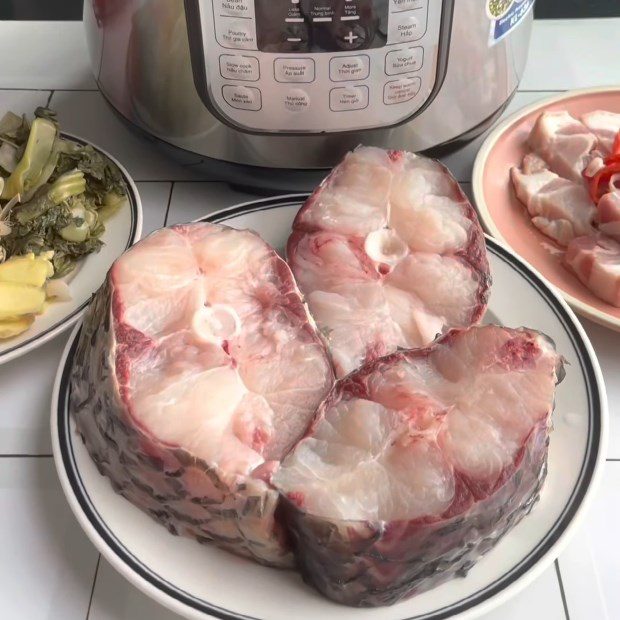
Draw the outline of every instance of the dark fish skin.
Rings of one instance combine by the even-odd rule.
[[[367,607],[391,605],[431,589],[455,577],[465,577],[472,566],[529,513],[538,501],[546,476],[549,439],[549,426],[547,420],[542,420],[533,427],[511,465],[506,467],[493,487],[477,485],[455,471],[456,490],[452,503],[442,515],[408,521],[353,521],[329,519],[307,513],[303,508],[303,497],[285,497],[280,511],[289,531],[300,571],[304,579],[333,601],[350,606]],[[423,349],[398,352],[370,363],[339,381],[322,405],[307,435],[312,435],[313,428],[331,405],[345,393],[358,398],[368,398],[365,378],[374,372],[380,373],[394,362],[426,356],[432,349],[457,337],[463,330],[453,329],[432,345]],[[557,384],[564,378],[563,358],[558,356],[555,372]],[[533,330],[515,330],[552,342],[549,338]],[[518,356],[520,352],[509,351],[510,355]]]
[[[125,343],[119,343],[112,327],[114,319],[111,306],[112,286],[109,275],[107,281],[95,295],[85,316],[73,365],[69,408],[75,420],[77,430],[100,473],[108,477],[115,490],[168,529],[172,534],[188,536],[202,543],[212,541],[221,547],[269,566],[286,567],[293,565],[293,558],[286,544],[286,536],[274,517],[279,498],[278,493],[263,480],[249,479],[233,487],[226,484],[216,469],[182,449],[164,445],[130,419],[130,413],[121,399],[122,369],[114,365],[116,347],[132,346],[131,336],[126,336]]]
[[[540,426],[528,439],[513,473],[500,490],[488,499],[478,503],[466,514],[431,522],[422,520],[391,522],[372,522],[333,521],[307,514],[288,499],[283,502],[282,513],[290,529],[299,569],[306,581],[332,600],[349,606],[368,607],[391,605],[431,589],[455,577],[464,577],[472,566],[524,517],[530,512],[538,500],[547,470],[546,462],[549,439],[546,428]],[[467,496],[467,491],[460,489],[462,495]]]

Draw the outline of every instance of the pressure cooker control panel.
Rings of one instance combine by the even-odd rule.
[[[441,77],[441,64],[446,52],[448,31],[446,6],[452,2],[433,0],[185,0],[195,80],[203,101],[224,122],[241,130],[263,133],[315,133],[349,131],[393,126],[413,116],[432,97]]]

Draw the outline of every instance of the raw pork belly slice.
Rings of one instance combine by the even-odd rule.
[[[307,201],[296,217],[287,249],[288,260],[311,311],[329,345],[338,376],[343,376],[366,362],[397,350],[425,345],[448,327],[467,326],[478,321],[485,310],[490,280],[484,237],[473,208],[445,167],[435,161],[408,153],[365,147],[348,154]]]
[[[285,459],[272,481],[287,498],[282,513],[292,531],[296,556],[304,577],[329,598],[348,605],[367,606],[390,604],[426,590],[456,576],[461,576],[532,508],[538,498],[546,472],[546,459],[555,386],[563,377],[562,360],[544,335],[530,330],[487,326],[451,331],[428,348],[399,352],[371,363],[338,382],[320,409],[308,434]]]
[[[601,197],[597,205],[599,230],[605,234],[617,240],[620,240],[620,190],[617,190],[608,192]]]
[[[550,169],[560,176],[578,183],[583,183],[582,173],[588,162],[588,156],[597,143],[597,137],[590,132],[586,126],[565,111],[546,111],[539,116],[529,137],[528,141],[531,148],[546,161]]]
[[[524,159],[521,170],[515,166],[511,170],[511,176],[516,195],[526,207],[534,225],[544,234],[555,240],[560,245],[565,246],[575,237],[594,233],[593,222],[596,216],[596,209],[584,185],[575,183],[559,176],[544,166],[539,157],[533,154],[527,154]]]
[[[212,539],[222,547],[270,565],[289,565],[292,559],[273,516],[279,494],[265,481],[304,431],[334,380],[328,356],[308,314],[287,264],[254,233],[208,224],[191,224],[160,230],[141,242],[116,261],[86,314],[74,365],[70,406],[80,434],[101,473],[109,477],[115,489],[174,533],[190,536],[201,542]]]
[[[612,239],[604,235],[593,235],[574,239],[569,245],[563,257],[563,263],[594,295],[616,307],[620,307],[620,244]]]
[[[597,137],[599,149],[606,155],[611,153],[615,139],[620,129],[620,114],[607,111],[597,110],[583,115],[581,119],[584,125]]]

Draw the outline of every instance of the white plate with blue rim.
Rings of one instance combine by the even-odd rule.
[[[304,583],[296,572],[266,568],[208,545],[175,536],[113,491],[108,480],[100,475],[75,431],[68,409],[69,379],[80,327],[76,326],[64,352],[57,375],[53,395],[51,417],[54,456],[61,483],[72,510],[92,542],[115,569],[145,593],[181,616],[194,619],[259,620],[313,620],[325,618],[336,620],[442,620],[446,618],[473,618],[492,609],[534,581],[556,558],[582,520],[599,479],[605,455],[607,428],[607,404],[601,372],[590,342],[572,311],[541,277],[510,251],[491,238],[486,238],[494,283],[485,322],[534,328],[550,336],[567,361],[567,377],[558,388],[548,463],[548,476],[536,507],[462,578],[454,579],[432,590],[392,606],[369,609],[350,608],[330,602]],[[291,195],[245,203],[202,218],[207,221],[254,230],[281,252],[284,247],[293,219],[306,196]]]
[[[100,238],[104,244],[100,250],[83,258],[66,279],[70,290],[71,299],[64,301],[53,301],[25,332],[15,337],[0,341],[0,364],[10,361],[37,348],[72,326],[79,320],[92,295],[103,282],[108,271],[114,260],[140,238],[142,229],[142,209],[139,195],[135,184],[126,169],[110,154],[93,144],[76,136],[61,131],[62,137],[83,145],[89,145],[113,162],[121,173],[127,192],[124,201],[105,223],[105,231]]]

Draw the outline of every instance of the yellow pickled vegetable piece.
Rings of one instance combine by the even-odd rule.
[[[0,282],[9,282],[20,283],[38,287],[42,287],[48,278],[52,276],[54,271],[52,263],[47,259],[41,256],[35,257],[34,253],[30,253],[22,256],[15,256],[0,264]]]
[[[126,200],[126,197],[113,192],[109,192],[104,196],[103,206],[99,208],[97,213],[98,217],[101,221],[105,221],[117,211],[121,205],[125,204]]]
[[[33,188],[40,178],[44,168],[52,154],[52,151],[57,134],[57,128],[55,124],[45,118],[36,118],[32,123],[24,154],[11,175],[6,181],[1,195],[2,199],[9,199],[18,194],[22,194]]]
[[[6,282],[0,281],[0,321],[28,314],[39,314],[43,309],[46,297],[45,292],[43,288],[14,282]]]
[[[34,321],[34,315],[27,315],[20,317],[7,319],[0,321],[0,340],[14,337],[24,332],[31,326]]]

